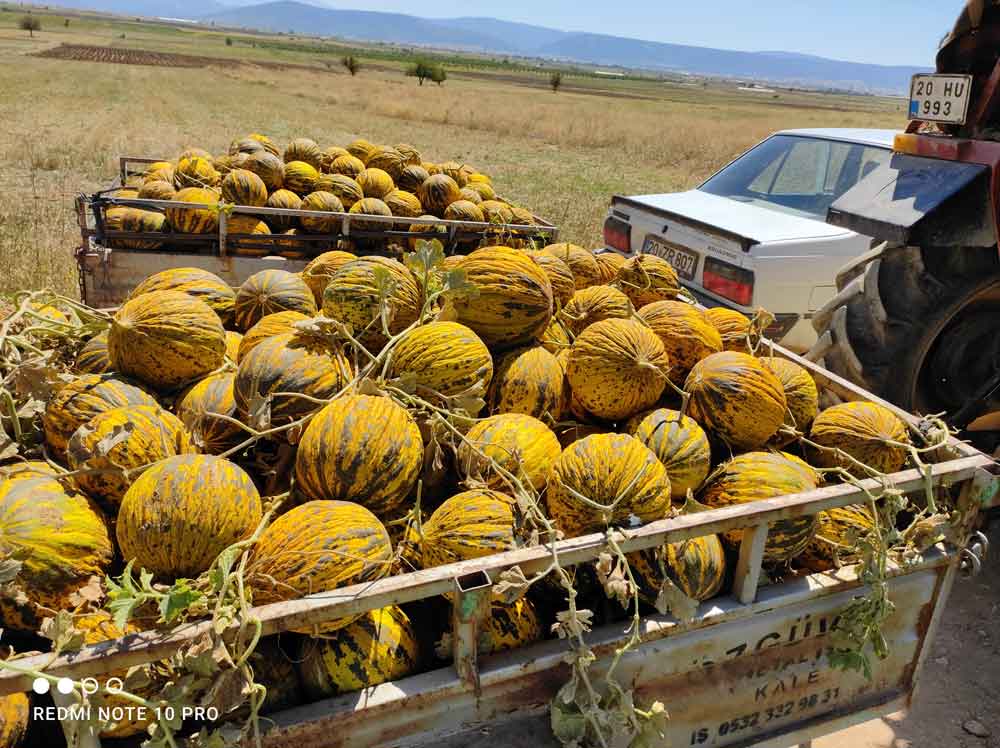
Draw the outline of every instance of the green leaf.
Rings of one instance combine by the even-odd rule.
[[[203,593],[191,587],[189,579],[179,579],[175,583],[160,601],[159,609],[161,617],[165,623],[171,623],[183,614],[191,606],[203,598]]]
[[[113,621],[116,627],[123,631],[127,628],[127,624],[131,619],[134,611],[140,601],[133,597],[127,597],[123,596],[110,600],[107,606],[108,611],[112,613]]]

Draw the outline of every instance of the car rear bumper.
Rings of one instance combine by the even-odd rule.
[[[781,342],[784,337],[803,320],[802,315],[794,313],[772,313],[776,320],[767,328],[766,337],[775,342]],[[685,285],[685,287],[699,303],[708,308],[717,307],[724,307],[746,314],[744,310],[734,305],[727,304],[705,294],[697,288]]]

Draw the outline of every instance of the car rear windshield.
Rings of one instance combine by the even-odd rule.
[[[889,160],[891,153],[889,149],[839,141],[790,135],[775,135],[752,149],[709,179],[699,189],[708,193],[788,213],[825,220],[830,205],[869,173]]]

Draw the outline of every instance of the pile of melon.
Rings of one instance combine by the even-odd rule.
[[[722,309],[703,311],[686,300],[669,263],[651,256],[596,255],[573,244],[554,244],[536,252],[495,245],[441,260],[431,273],[415,274],[412,264],[336,250],[315,257],[302,273],[262,270],[235,289],[205,270],[182,268],[160,272],[137,285],[103,331],[82,344],[40,417],[44,442],[29,461],[11,460],[0,469],[0,550],[20,560],[15,597],[0,598],[4,632],[31,633],[56,610],[71,610],[93,642],[122,635],[82,592],[132,563],[166,584],[205,573],[223,549],[254,534],[269,503],[278,509],[250,551],[244,574],[255,604],[274,603],[405,572],[485,556],[528,544],[526,505],[564,538],[811,490],[869,465],[886,474],[900,469],[908,458],[906,425],[890,411],[872,403],[845,403],[822,410],[811,374],[793,362],[752,352],[750,320]],[[444,665],[437,643],[448,635],[450,602],[443,598],[379,610],[264,641],[258,673],[270,692],[269,709],[343,693]],[[651,603],[666,578],[697,602],[728,593],[741,531],[706,536],[629,557],[643,599]],[[765,562],[785,575],[831,569],[852,553],[856,537],[873,526],[867,507],[775,521],[766,537]],[[536,584],[514,604],[497,599],[480,644],[482,654],[509,649],[546,636],[566,597],[557,585]],[[586,564],[576,570],[582,599],[604,621],[619,615]],[[108,727],[116,735],[140,733],[146,724],[121,724]],[[318,163],[328,165],[358,156],[327,153]],[[269,153],[251,148],[231,158]]]
[[[226,235],[233,235],[232,248],[243,254],[266,254],[272,250],[313,248],[332,249],[331,244],[307,239],[311,235],[339,234],[342,219],[324,214],[341,213],[410,219],[427,218],[523,227],[537,223],[532,211],[498,197],[490,176],[463,162],[429,162],[411,145],[375,145],[361,138],[346,145],[323,148],[309,138],[295,138],[282,150],[266,135],[253,134],[233,141],[226,154],[215,156],[201,148],[188,148],[173,161],[152,162],[143,173],[130,176],[123,187],[111,193],[113,197],[173,201],[204,207],[153,209],[120,206],[107,209],[103,222],[106,230],[152,235],[112,240],[116,246],[155,250],[171,240],[158,234],[191,235],[215,234],[219,228],[219,206],[228,205],[316,212],[315,216],[233,213],[228,218]],[[395,224],[358,218],[350,222],[352,232],[399,230],[427,236],[436,227],[411,220]],[[516,242],[526,241],[531,231],[519,227]],[[342,238],[335,245],[353,249],[358,243]],[[398,240],[385,250],[403,248]],[[287,238],[266,240],[277,233]]]

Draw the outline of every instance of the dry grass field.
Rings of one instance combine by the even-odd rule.
[[[42,16],[43,29],[32,37],[17,28],[18,10],[0,12],[0,176],[0,255],[4,268],[0,291],[46,286],[75,293],[75,274],[71,258],[78,236],[72,207],[75,194],[105,185],[115,176],[118,155],[171,157],[189,145],[222,153],[232,138],[257,130],[280,141],[307,135],[324,145],[343,144],[359,136],[377,142],[414,144],[434,160],[460,159],[492,174],[502,194],[560,225],[563,238],[586,245],[597,244],[607,202],[612,194],[667,191],[690,187],[773,130],[791,127],[826,126],[894,127],[902,125],[901,101],[789,92],[770,94],[746,93],[721,83],[682,84],[651,80],[603,80],[570,75],[557,95],[546,89],[543,73],[502,73],[453,67],[444,86],[424,85],[402,75],[402,62],[362,58],[363,70],[352,79],[332,55],[316,52],[316,44],[284,37],[276,49],[267,48],[267,37],[73,16],[68,27],[61,16]],[[62,43],[89,44],[224,58],[229,62],[190,68],[129,65],[34,57]]]

